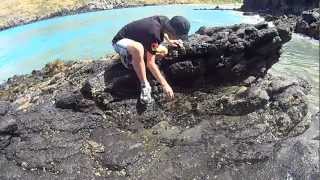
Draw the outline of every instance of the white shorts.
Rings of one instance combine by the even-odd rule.
[[[132,57],[130,53],[128,51],[127,47],[135,41],[134,41],[130,39],[125,38],[118,41],[114,44],[113,45],[114,50],[120,55],[122,64],[127,68],[130,69],[132,68]]]

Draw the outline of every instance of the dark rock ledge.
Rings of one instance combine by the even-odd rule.
[[[289,28],[293,30],[294,32],[302,34],[318,40],[320,39],[320,10],[318,7],[317,9],[307,10],[309,11],[304,11],[300,16],[290,15],[285,15],[277,17],[269,15],[265,16],[267,21],[273,21],[276,26],[281,26]]]
[[[294,30],[294,32],[302,34],[318,40],[320,39],[320,8],[319,10],[320,0],[299,0],[295,1],[279,0],[245,0],[243,5],[241,8],[242,11],[245,11],[244,15],[251,15],[258,14],[264,16],[267,21],[273,21],[277,25],[285,26]]]
[[[185,43],[185,49],[171,49],[169,58],[159,65],[175,89],[176,97],[173,101],[166,101],[158,85],[152,80],[155,103],[147,108],[138,103],[137,81],[133,73],[125,70],[118,62],[109,57],[101,61],[92,61],[63,63],[58,61],[28,75],[13,77],[0,86],[0,179],[113,179],[246,179],[319,179],[319,142],[318,129],[313,124],[319,123],[319,114],[313,116],[312,127],[316,132],[305,132],[310,125],[306,95],[310,90],[309,83],[300,79],[290,81],[283,77],[275,77],[267,73],[268,69],[278,61],[282,45],[291,38],[290,33],[284,29],[268,28],[266,24],[257,25],[240,25],[223,28],[202,28]]]

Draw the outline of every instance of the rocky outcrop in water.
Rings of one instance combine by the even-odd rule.
[[[319,143],[318,137],[313,137],[318,133],[304,133],[310,125],[306,95],[310,90],[309,83],[300,79],[292,80],[267,74],[267,70],[278,61],[280,49],[289,33],[279,29],[269,28],[265,24],[255,25],[240,25],[223,28],[202,28],[185,43],[185,49],[170,49],[170,56],[158,63],[174,88],[176,97],[173,101],[168,101],[164,96],[158,84],[150,78],[155,103],[147,107],[139,104],[138,97],[137,81],[134,73],[124,69],[120,62],[109,57],[102,61],[75,62],[65,63],[59,62],[53,63],[29,75],[13,77],[0,87],[0,179],[181,179],[281,179],[286,176],[301,179],[315,179],[319,177],[318,153]],[[313,117],[315,123],[320,120],[318,115]]]
[[[319,40],[320,28],[320,9],[314,9],[312,10],[304,11],[301,16],[289,15],[290,16],[285,15],[278,17],[270,16],[266,16],[268,21],[273,21],[276,26],[279,26],[288,28],[297,33],[303,34],[313,38]]]
[[[169,57],[174,60],[163,61],[162,67],[173,83],[193,82],[198,83],[206,81],[208,79],[216,83],[236,81],[241,81],[250,77],[253,78],[263,77],[271,66],[278,61],[280,54],[280,50],[283,44],[291,39],[291,34],[290,30],[280,28],[268,28],[268,24],[262,23],[257,25],[238,25],[227,27],[219,27],[209,28],[203,27],[198,30],[196,34],[190,37],[188,42],[185,43],[185,49],[176,51],[172,51],[173,55]],[[195,81],[190,81],[192,79]]]
[[[253,11],[257,12],[270,14],[277,15],[289,14],[300,15],[303,11],[315,8],[319,8],[320,1],[318,0],[244,0],[244,4],[241,9],[245,11]]]
[[[313,38],[319,40],[320,28],[320,15],[319,4],[320,4],[319,0],[303,0],[295,1],[273,0],[263,0],[265,1],[246,0],[243,5],[241,9],[246,12],[243,14],[248,15],[252,15],[251,12],[255,12],[265,17],[266,21],[273,21],[277,27],[278,26],[285,27],[294,31],[294,32],[303,34]]]
[[[317,9],[310,10],[308,11],[304,11],[301,16],[298,20],[295,27],[295,31],[298,33],[304,34],[308,36],[312,37],[319,40],[320,38],[320,10],[319,8]]]

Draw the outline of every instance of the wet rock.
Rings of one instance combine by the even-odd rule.
[[[287,42],[291,40],[292,32],[294,31],[294,27],[293,23],[289,20],[290,21],[285,21],[281,19],[275,22],[276,27],[279,33],[279,35],[283,40],[283,41]]]
[[[105,86],[105,81],[103,76],[104,72],[103,72],[98,75],[92,78],[87,79],[81,90],[82,93],[85,97],[92,98],[97,95],[95,94],[101,92],[103,92],[105,90],[106,84]]]
[[[302,19],[308,23],[309,24],[316,22],[320,20],[320,16],[319,11],[318,9],[313,9],[315,10],[304,11],[302,14]]]
[[[265,20],[265,21],[270,22],[274,21],[278,19],[278,17],[271,15],[268,14],[264,16]]]
[[[9,111],[10,107],[10,103],[5,101],[0,101],[0,116],[2,116],[7,115],[5,114]]]
[[[297,33],[301,33],[307,35],[316,39],[319,39],[320,27],[320,9],[318,8],[319,9],[308,10],[310,11],[305,11],[302,13],[302,17],[297,21],[295,29]]]
[[[105,148],[105,153],[98,155],[101,160],[102,165],[106,167],[111,170],[116,170],[120,171],[120,170],[124,169],[140,160],[141,161],[144,155],[144,148],[143,143],[139,140],[131,137],[127,134],[120,131],[116,129],[98,129],[94,132],[93,136],[93,140],[97,141],[97,142],[102,144]]]
[[[243,12],[243,15],[248,16],[252,16],[257,15],[257,13],[251,12]]]
[[[57,98],[56,103],[55,103],[57,108],[67,109],[71,109],[75,111],[84,112],[86,112],[93,111],[95,107],[95,102],[87,99],[84,99],[81,93],[79,92],[75,92],[73,93],[69,93],[63,94],[58,97]]]
[[[230,115],[236,115],[247,114],[254,111],[259,109],[266,105],[269,99],[269,97],[266,91],[261,90],[257,88],[252,88],[246,91],[248,99],[239,98],[236,96],[227,97],[223,97],[217,101],[220,104],[223,114]]]
[[[5,117],[7,118],[1,118],[0,121],[0,135],[3,134],[10,134],[14,133],[17,129],[17,123],[15,119],[9,118]]]
[[[10,143],[12,136],[13,135],[0,135],[0,150],[1,150],[8,146]]]

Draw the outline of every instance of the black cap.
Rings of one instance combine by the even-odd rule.
[[[175,16],[169,20],[167,25],[168,25],[169,32],[170,30],[177,38],[178,39],[187,39],[188,37],[188,33],[190,29],[190,24],[188,20],[182,16]]]

